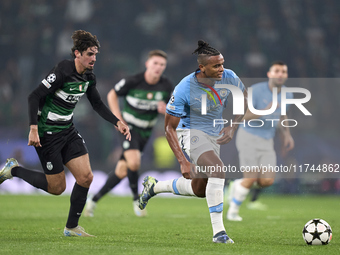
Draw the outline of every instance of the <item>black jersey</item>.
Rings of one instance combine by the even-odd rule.
[[[121,80],[116,84],[114,88],[118,96],[124,96],[124,107],[122,110],[122,115],[124,119],[128,124],[136,127],[141,132],[149,132],[156,123],[158,114],[157,107],[159,101],[163,101],[167,103],[171,95],[172,89],[173,89],[172,84],[168,79],[162,76],[156,84],[152,85],[148,84],[145,80],[143,72]]]
[[[96,78],[93,72],[88,70],[83,74],[79,74],[76,69],[74,60],[64,60],[58,64],[53,68],[35,91],[33,91],[29,98],[30,116],[30,124],[38,124],[38,130],[40,136],[42,137],[44,133],[54,133],[59,132],[68,128],[72,125],[74,108],[82,96],[86,93],[89,100],[96,111],[104,118],[115,125],[118,120],[103,103],[96,88]],[[37,111],[36,112],[37,102],[39,103],[39,110]],[[37,123],[37,113],[38,111],[38,123]]]

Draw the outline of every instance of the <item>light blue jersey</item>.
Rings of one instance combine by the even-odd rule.
[[[240,124],[240,128],[244,128],[248,132],[254,135],[256,135],[266,139],[270,139],[274,137],[276,129],[280,121],[265,121],[265,119],[281,119],[281,107],[277,107],[277,108],[273,114],[261,116],[259,119],[263,120],[264,125],[260,127],[253,127],[249,126],[247,120],[245,126],[241,125]],[[268,82],[260,82],[262,83],[257,83],[251,86],[253,90],[253,94],[252,97],[253,101],[253,105],[255,109],[260,110],[265,109],[272,101],[273,95],[271,90],[270,90]],[[281,91],[277,96],[278,101],[278,105],[281,106]],[[287,99],[293,99],[293,93],[287,93]],[[257,125],[261,125],[255,122],[250,124],[254,126]],[[286,86],[281,86],[284,87]]]
[[[230,90],[223,88],[214,88],[215,91],[213,91],[203,84],[198,82],[196,75],[199,71],[190,74],[181,80],[179,84],[175,88],[166,108],[166,112],[171,115],[181,118],[177,129],[195,129],[200,130],[212,136],[219,136],[219,133],[223,127],[223,125],[216,125],[214,128],[214,119],[222,119],[222,114],[227,105]],[[224,69],[223,75],[221,81],[216,81],[215,84],[227,84],[236,86],[240,88],[240,90],[244,91],[245,87],[238,77],[232,70]],[[202,95],[207,94],[206,115],[202,115],[201,109],[202,105]],[[218,96],[214,93],[218,93]]]

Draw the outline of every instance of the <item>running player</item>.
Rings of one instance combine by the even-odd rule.
[[[252,100],[253,98],[253,105],[255,109],[270,109],[272,106],[273,88],[277,88],[278,98],[278,106],[272,115],[259,116],[247,111],[244,117],[246,121],[254,119],[278,119],[281,121],[264,121],[264,125],[260,127],[252,127],[249,125],[241,126],[236,137],[236,145],[239,155],[240,167],[245,167],[252,168],[254,172],[244,172],[242,179],[235,180],[230,190],[229,200],[230,206],[227,213],[227,219],[233,221],[240,221],[243,219],[239,215],[239,210],[240,206],[245,199],[251,188],[254,185],[261,187],[266,187],[270,186],[274,183],[275,173],[270,171],[263,173],[259,166],[276,166],[276,154],[274,150],[274,143],[273,139],[277,129],[281,132],[283,139],[283,148],[287,151],[294,149],[294,141],[290,133],[289,127],[283,127],[278,124],[285,119],[288,119],[286,115],[282,116],[280,107],[281,99],[281,90],[288,77],[288,69],[286,64],[280,60],[272,63],[267,73],[268,81],[259,83],[252,85],[253,91]],[[293,98],[292,93],[287,93],[287,98]]]
[[[133,196],[133,208],[136,216],[145,216],[147,211],[139,209],[138,204],[139,195],[138,192],[138,171],[140,167],[142,152],[151,135],[152,129],[156,123],[157,119],[158,113],[165,114],[166,104],[170,97],[173,87],[171,82],[162,75],[166,68],[167,60],[167,54],[161,50],[153,50],[149,52],[145,65],[147,69],[143,72],[120,80],[109,93],[107,97],[111,111],[122,120],[129,125],[131,132],[133,138],[131,142],[126,141],[122,135],[121,144],[123,151],[121,157],[116,166],[115,170],[110,173],[106,182],[97,194],[88,198],[84,213],[85,216],[93,217],[97,202],[120,182],[123,178],[128,177]],[[120,113],[118,97],[124,97],[125,105]]]
[[[0,183],[15,176],[22,179],[33,186],[54,195],[59,195],[63,193],[66,187],[64,165],[68,168],[75,178],[76,182],[71,193],[69,215],[63,232],[65,236],[79,236],[86,237],[90,236],[78,223],[85,204],[88,191],[93,178],[89,157],[85,142],[73,124],[73,112],[76,105],[85,93],[93,108],[101,117],[115,125],[118,130],[129,142],[131,138],[129,127],[117,118],[102,101],[96,87],[96,78],[92,70],[94,66],[100,45],[97,37],[86,31],[80,30],[74,32],[72,36],[73,42],[72,55],[74,60],[65,60],[56,65],[36,89],[28,96],[30,129],[27,145],[35,147],[44,171],[44,173],[19,166],[17,160],[10,158],[0,172]]]
[[[214,119],[222,119],[222,113],[227,105],[227,99],[231,91],[228,89],[215,87],[216,85],[227,84],[237,87],[242,91],[245,99],[244,104],[246,108],[247,93],[243,84],[232,70],[224,69],[224,59],[221,53],[200,39],[197,49],[193,52],[197,55],[199,67],[196,71],[183,78],[176,87],[170,100],[167,105],[165,120],[165,131],[168,142],[180,165],[183,177],[177,179],[165,181],[159,181],[152,177],[148,176],[144,178],[144,188],[140,198],[140,208],[145,209],[149,199],[159,193],[168,192],[178,195],[188,196],[205,197],[209,208],[213,233],[213,243],[233,243],[232,239],[227,236],[223,221],[223,193],[225,178],[224,172],[217,169],[223,169],[223,163],[220,158],[220,145],[230,142],[238,125],[224,127],[220,125],[213,126]],[[234,122],[240,121],[244,115],[235,115]],[[192,171],[193,164],[187,158],[184,153],[186,153],[197,167]],[[214,168],[215,171],[204,171],[208,168]]]

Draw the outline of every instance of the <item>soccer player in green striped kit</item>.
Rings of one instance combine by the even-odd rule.
[[[120,133],[130,142],[131,134],[128,126],[117,118],[102,101],[96,86],[96,79],[93,69],[100,45],[97,37],[88,32],[81,30],[77,30],[72,34],[73,46],[71,53],[73,60],[63,60],[55,66],[36,89],[28,96],[28,104],[30,128],[28,145],[35,147],[45,173],[22,168],[14,158],[8,159],[5,165],[0,172],[0,183],[15,176],[22,179],[33,186],[55,195],[59,195],[63,193],[66,187],[64,164],[70,171],[76,179],[70,198],[70,208],[68,218],[64,232],[64,236],[77,236],[86,237],[90,236],[78,223],[80,217],[86,202],[88,191],[93,178],[89,157],[85,142],[74,126],[73,121],[73,111],[80,98],[85,94],[96,112],[103,118],[113,124]]]
[[[140,167],[142,152],[151,135],[152,129],[156,123],[159,113],[165,114],[166,104],[170,98],[173,87],[172,84],[163,74],[166,68],[167,60],[167,54],[161,50],[153,50],[149,52],[148,57],[145,63],[146,70],[140,73],[130,76],[119,81],[109,93],[107,98],[111,110],[118,118],[126,122],[130,127],[132,138],[131,142],[127,141],[121,136],[121,144],[123,152],[116,166],[115,170],[110,173],[106,182],[103,186],[94,196],[90,196],[85,207],[84,216],[93,217],[97,202],[120,182],[123,178],[128,177],[131,190],[133,194],[133,208],[136,216],[141,217],[146,216],[146,211],[140,210],[138,206],[139,205],[138,182],[138,171]],[[119,106],[118,97],[124,97],[124,108],[120,111]]]

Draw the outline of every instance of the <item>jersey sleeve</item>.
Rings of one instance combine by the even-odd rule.
[[[236,73],[229,69],[226,69],[225,72],[227,72],[227,77],[228,75],[227,82],[229,84],[231,84],[237,87],[243,92],[244,92],[246,88],[242,81],[241,80],[236,74]],[[227,102],[226,100],[225,105]],[[225,106],[226,108],[226,105]]]
[[[116,85],[115,83],[114,89],[117,95],[120,96],[124,96],[128,94],[129,90],[135,86],[136,85],[136,81],[134,79],[130,78],[122,78]]]
[[[176,117],[182,117],[182,115],[184,112],[184,107],[187,102],[186,95],[186,94],[182,85],[184,84],[179,84],[175,89],[171,96],[169,101],[166,107],[166,113]]]
[[[36,89],[32,91],[28,97],[28,103],[29,121],[29,125],[37,125],[38,121],[38,117],[39,105],[40,101],[42,100],[48,95],[53,93],[63,85],[64,78],[63,74],[60,69],[56,65],[42,81]]]

